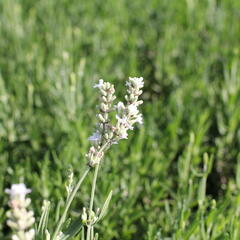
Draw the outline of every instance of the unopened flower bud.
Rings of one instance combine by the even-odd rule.
[[[87,217],[88,217],[86,212],[86,208],[83,208],[83,211],[81,217],[82,219],[82,223],[85,224],[87,223]]]

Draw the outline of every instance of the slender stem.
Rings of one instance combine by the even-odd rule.
[[[90,217],[93,207],[93,203],[95,194],[96,184],[99,168],[99,164],[100,166],[99,162],[95,168],[93,180],[92,185],[91,195],[90,204],[89,211],[89,215]],[[90,225],[89,224],[87,231],[87,240],[90,240],[91,230],[92,226]]]
[[[52,240],[55,240],[57,236],[60,231],[63,224],[65,220],[70,206],[77,192],[83,181],[86,177],[90,170],[90,166],[89,168],[88,166],[83,175],[79,180],[77,184],[71,193],[68,199],[67,200],[65,208],[63,213],[59,221],[55,231],[53,235]]]
[[[89,213],[89,217],[93,209],[94,196],[95,196],[96,183],[99,169],[101,158],[100,160],[96,167],[95,168],[94,175],[92,183],[91,196],[90,200]],[[87,229],[87,240],[90,240],[91,234],[91,227],[93,226],[89,225]],[[99,153],[103,152],[107,147],[109,143],[110,142],[106,142],[101,148],[99,151]]]
[[[97,164],[96,168],[95,168],[93,180],[92,184],[91,197],[90,201],[90,205],[89,209],[90,213],[90,215],[93,209],[93,203],[95,194],[96,184],[98,173],[99,169],[99,165],[101,164]]]
[[[88,225],[87,228],[87,240],[90,240],[91,226],[92,225]]]
[[[94,227],[92,225],[91,230],[91,239],[94,239]]]
[[[82,233],[81,240],[85,240],[85,229],[83,225],[82,229]]]

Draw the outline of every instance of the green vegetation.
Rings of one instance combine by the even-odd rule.
[[[143,99],[144,125],[119,144],[113,147],[105,157],[98,179],[95,206],[102,206],[108,193],[113,190],[108,213],[101,223],[96,226],[100,239],[110,240],[188,240],[227,239],[238,240],[240,236],[240,72],[240,0],[152,0],[148,1],[106,0],[81,1],[77,0],[5,0],[0,2],[0,176],[0,239],[8,239],[9,229],[5,222],[8,197],[3,190],[12,183],[24,181],[31,190],[32,206],[38,221],[40,217],[43,199],[51,200],[49,229],[53,229],[62,212],[66,191],[65,187],[69,169],[73,169],[76,182],[87,163],[85,156],[90,144],[87,139],[91,134],[96,122],[97,92],[91,87],[101,78],[115,84],[118,96],[122,96],[125,81],[128,76],[143,76],[145,80]],[[70,215],[73,220],[81,215],[82,207],[89,202],[92,176],[88,176],[72,205]]]

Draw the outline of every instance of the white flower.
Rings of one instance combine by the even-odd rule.
[[[125,108],[124,103],[123,102],[119,102],[117,103],[119,104],[115,105],[115,109],[117,109],[118,113],[121,113]]]
[[[93,144],[97,144],[101,139],[101,134],[97,131],[94,133],[92,133],[94,134],[87,139],[93,143]]]
[[[81,216],[83,224],[85,224],[87,221],[88,215],[87,217],[86,208],[83,208],[83,211]]]
[[[116,115],[116,120],[117,118],[118,123],[123,125],[127,124],[127,118],[125,115],[123,118],[118,115]]]
[[[12,236],[12,240],[19,240],[19,237],[15,234],[13,235]]]
[[[117,119],[119,125],[123,126],[126,130],[131,129],[129,130],[133,130],[133,128],[129,121],[129,120],[126,116],[122,117],[121,117],[118,115],[116,115],[116,119]]]
[[[136,105],[135,104],[131,104],[128,106],[128,110],[130,115],[134,115],[138,114],[139,110],[138,110]]]
[[[130,125],[129,124],[128,118],[125,116],[121,117],[118,115],[116,115],[116,118],[118,122],[118,124],[123,126],[128,129],[129,129]]]
[[[143,77],[137,78],[139,77],[129,77],[129,82],[131,82],[136,86],[136,87],[141,88],[144,86]],[[127,82],[126,86],[127,85],[128,87],[130,83]]]
[[[30,193],[31,191],[31,190],[26,188],[25,184],[21,183],[19,184],[12,184],[11,189],[5,189],[5,192],[11,196],[11,198],[18,197],[21,199],[24,199],[26,194]]]
[[[128,139],[128,134],[126,130],[122,130],[119,136],[120,139]]]
[[[140,115],[137,115],[136,122],[140,124],[143,124],[143,119],[142,114],[138,114]]]
[[[30,229],[27,233],[26,231],[25,238],[26,236],[26,240],[32,240],[34,238],[35,234],[35,230],[34,229]]]
[[[101,88],[102,87],[104,83],[103,79],[100,79],[98,84],[96,84],[92,87],[95,88]]]

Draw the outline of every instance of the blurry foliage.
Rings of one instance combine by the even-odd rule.
[[[114,82],[117,86],[117,92],[125,90],[121,87],[127,76],[144,76],[146,84],[144,96],[145,102],[144,109],[145,125],[127,142],[115,147],[105,160],[98,183],[97,204],[101,205],[110,189],[114,189],[111,210],[100,227],[101,236],[105,239],[146,239],[150,240],[171,239],[239,239],[240,233],[239,207],[240,199],[239,185],[240,107],[240,75],[239,71],[240,37],[239,25],[240,17],[240,0],[189,0],[113,1],[43,0],[39,1],[23,0],[0,0],[0,152],[0,192],[4,193],[4,188],[23,179],[32,190],[33,206],[39,216],[43,198],[51,200],[50,224],[58,217],[64,195],[68,168],[72,167],[77,177],[86,163],[84,157],[89,144],[87,139],[94,126],[96,96],[91,86],[100,78]],[[80,191],[78,200],[74,203],[72,216],[78,216],[83,203],[89,199],[89,181]],[[7,208],[7,197],[2,194],[0,214],[0,239],[7,234],[3,210]],[[209,152],[208,160],[203,161],[204,152]],[[212,165],[211,171],[206,170]]]

